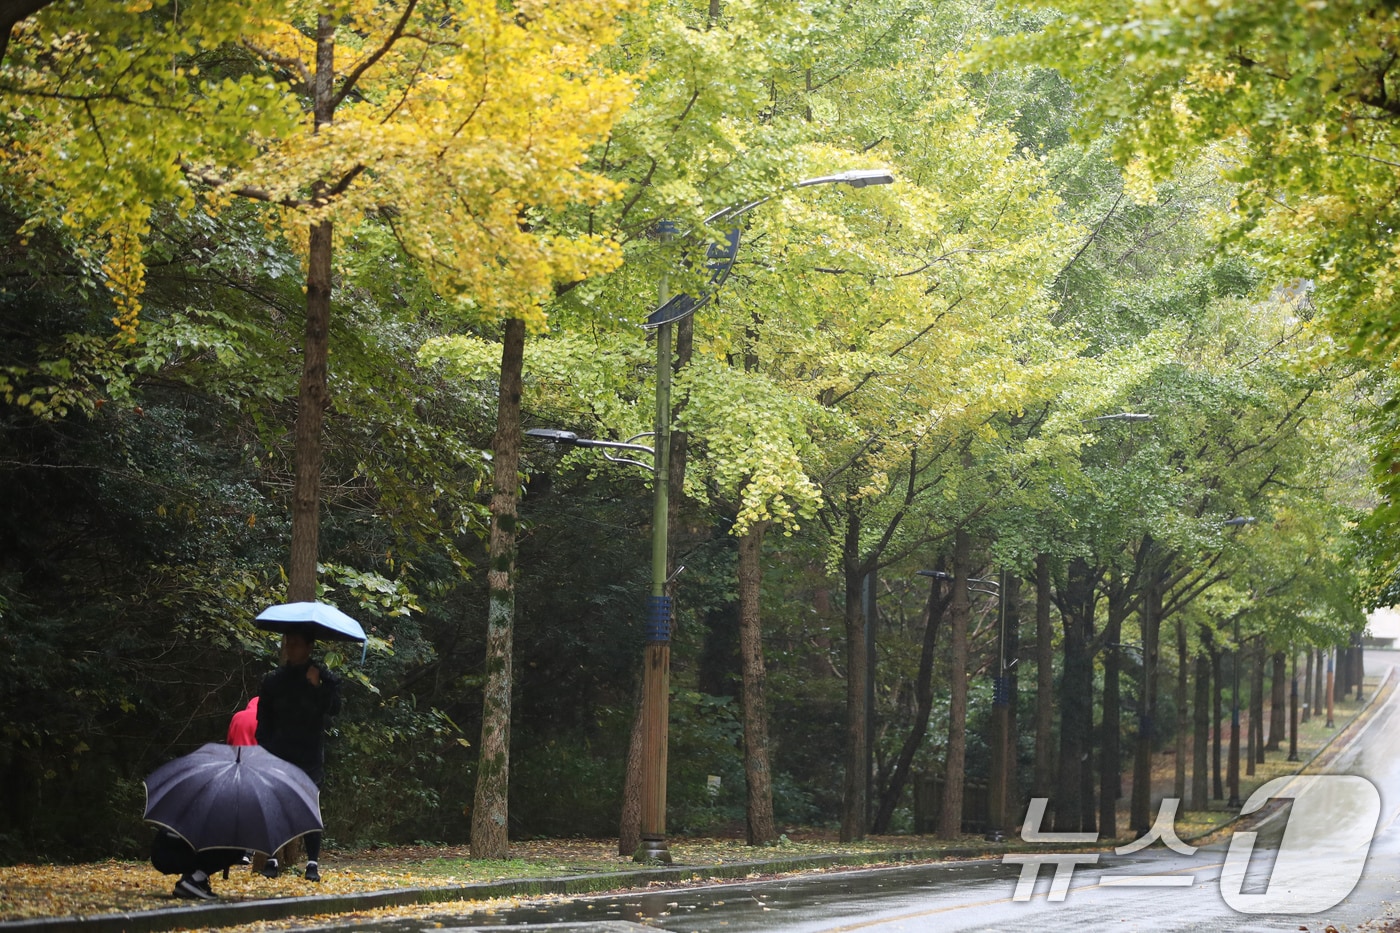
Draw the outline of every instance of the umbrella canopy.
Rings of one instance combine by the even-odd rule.
[[[284,633],[288,631],[310,628],[317,639],[366,642],[366,635],[360,623],[333,606],[317,602],[295,602],[270,607],[257,616],[254,624],[261,629]]]
[[[317,787],[303,770],[257,746],[231,746],[210,742],[194,752],[160,766],[145,779],[147,795],[144,819],[179,834],[195,849],[236,848],[272,854],[294,838],[323,828]]]

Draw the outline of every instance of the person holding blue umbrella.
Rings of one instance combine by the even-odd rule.
[[[340,679],[322,662],[312,658],[317,629],[314,624],[282,626],[282,664],[264,678],[259,694],[256,737],[257,744],[273,754],[301,768],[319,788],[324,780],[324,734],[330,718],[338,714],[341,706]],[[320,882],[318,861],[322,836],[321,832],[311,832],[304,836],[308,861],[303,875],[307,881]],[[276,878],[282,869],[276,858],[268,859],[261,873]]]

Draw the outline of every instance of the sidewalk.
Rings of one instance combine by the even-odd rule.
[[[854,867],[995,856],[1028,848],[1016,837],[994,844],[973,835],[947,841],[925,836],[873,837],[860,843],[842,844],[827,835],[793,833],[772,849],[756,849],[725,839],[671,839],[674,866],[644,868],[617,854],[615,840],[552,840],[512,843],[509,861],[472,861],[464,847],[422,847],[322,853],[323,882],[315,886],[292,874],[273,881],[235,867],[229,879],[213,878],[218,902],[192,904],[171,897],[172,877],[157,874],[147,863],[111,861],[73,866],[0,866],[0,933],[47,933],[75,929],[100,933],[147,933],[183,929],[209,929],[319,915],[350,914],[362,921],[370,910],[395,915],[446,912],[531,897],[564,896],[705,883]],[[1252,777],[1241,773],[1241,798],[1275,776],[1320,768],[1348,741],[1396,685],[1393,678],[1383,684],[1373,677],[1365,683],[1362,701],[1344,700],[1335,705],[1335,729],[1327,730],[1321,716],[1300,730],[1299,762],[1286,762],[1287,748],[1270,754]],[[1199,841],[1219,833],[1238,817],[1215,801],[1211,810],[1180,813],[1177,832],[1184,839]],[[1154,813],[1161,797],[1172,795],[1174,762],[1171,755],[1154,756]],[[1125,785],[1124,809],[1130,800],[1130,785]],[[1125,811],[1119,827],[1128,826]]]
[[[1275,778],[1289,774],[1314,772],[1326,766],[1398,685],[1392,667],[1364,679],[1361,700],[1357,702],[1354,692],[1334,703],[1334,727],[1327,728],[1324,710],[1298,726],[1298,761],[1288,761],[1289,743],[1285,734],[1278,750],[1265,752],[1265,762],[1255,762],[1253,775],[1248,773],[1248,710],[1241,709],[1239,795],[1246,802],[1254,790]],[[1191,794],[1191,777],[1188,757],[1186,794],[1177,817],[1178,834],[1184,839],[1205,839],[1230,826],[1237,818],[1235,812],[1225,806],[1225,801],[1212,798],[1206,810],[1186,810]],[[1154,817],[1163,798],[1175,797],[1175,753],[1153,755],[1151,806]],[[1129,831],[1133,776],[1131,769],[1123,775],[1118,824],[1120,843],[1133,837]],[[1222,722],[1222,778],[1228,775],[1229,725]]]

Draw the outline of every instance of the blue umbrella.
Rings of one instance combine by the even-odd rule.
[[[283,633],[290,631],[307,631],[317,639],[355,641],[362,643],[362,664],[367,646],[367,637],[360,623],[333,606],[318,602],[302,601],[269,607],[256,617],[255,624],[260,629]]]
[[[258,746],[232,746],[210,742],[196,751],[160,766],[145,779],[147,798],[144,819],[180,835],[196,850],[223,848],[251,850],[271,855],[292,839],[323,828],[317,786],[303,770]]]
[[[366,642],[367,637],[360,623],[333,606],[318,602],[295,602],[270,607],[256,617],[255,624],[258,628],[282,633],[310,628],[316,639]]]

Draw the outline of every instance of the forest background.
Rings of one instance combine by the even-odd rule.
[[[470,841],[478,854],[503,854],[506,836],[635,835],[636,728],[652,511],[646,470],[522,440],[522,427],[646,443],[658,387],[646,317],[668,292],[706,295],[706,248],[740,244],[727,283],[676,331],[670,585],[675,601],[668,819],[672,832],[741,832],[763,844],[791,825],[839,826],[843,838],[914,829],[915,776],[941,776],[944,835],[959,833],[965,780],[989,779],[1006,814],[1032,793],[1052,797],[1056,826],[1116,832],[1117,775],[1155,750],[1174,749],[1181,793],[1202,809],[1223,795],[1203,749],[1229,685],[1243,674],[1256,725],[1301,668],[1311,688],[1336,661],[1347,683],[1366,608],[1395,601],[1397,542],[1390,528],[1395,439],[1392,89],[1397,12],[1384,2],[1286,7],[1239,1],[1197,18],[1187,4],[1089,0],[1011,8],[970,0],[871,2],[324,3],[5,2],[0,125],[0,305],[0,833],[7,859],[140,853],[142,779],[156,764],[221,736],[276,659],[276,642],[251,621],[268,604],[320,597],[360,618],[372,635],[365,658],[326,646],[349,694],[332,734],[324,810],[337,842]],[[858,168],[892,171],[892,185],[800,184]],[[762,200],[737,221],[711,215]]]

